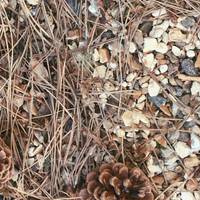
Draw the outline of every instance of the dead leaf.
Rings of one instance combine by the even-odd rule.
[[[48,76],[48,72],[47,70],[43,64],[44,63],[39,62],[36,58],[32,58],[30,62],[30,67],[32,70],[34,79],[37,81],[42,82],[40,81],[44,81],[44,79],[47,79],[49,75]]]

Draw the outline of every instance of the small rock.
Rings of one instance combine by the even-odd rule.
[[[28,158],[27,161],[28,166],[33,166],[34,162],[35,162],[35,158]]]
[[[160,38],[165,31],[161,28],[155,26],[155,28],[154,26],[149,35],[149,36],[155,38]]]
[[[134,42],[130,42],[129,45],[129,52],[131,53],[135,53],[135,52],[137,48],[135,43]]]
[[[110,120],[106,120],[106,118],[103,122],[103,128],[107,131],[109,131],[113,126],[112,122]]]
[[[159,108],[161,105],[165,105],[167,101],[166,99],[159,95],[157,96],[155,96],[151,97],[150,95],[149,99],[155,106]]]
[[[143,52],[145,53],[150,52],[156,50],[156,49],[158,45],[157,39],[149,37],[145,38],[144,39],[144,47]]]
[[[192,192],[181,192],[181,200],[196,200],[193,195]]]
[[[127,62],[131,69],[135,71],[135,70],[138,71],[142,69],[142,65],[138,62],[138,58],[135,57],[130,54],[129,56],[128,54],[127,61]]]
[[[158,43],[158,44],[155,50],[156,51],[162,54],[163,54],[167,53],[168,49],[168,47],[165,43],[162,42]]]
[[[155,17],[159,17],[166,14],[167,13],[166,8],[161,8],[156,10],[155,9],[152,13],[152,16]]]
[[[194,50],[195,48],[195,44],[194,43],[190,43],[188,44],[184,47],[186,51],[190,50]]]
[[[126,80],[128,82],[132,82],[136,77],[136,73],[131,73],[127,75]]]
[[[164,32],[162,35],[162,41],[166,44],[168,44],[169,40],[168,33]]]
[[[183,162],[184,162],[185,167],[190,168],[188,169],[199,166],[200,162],[200,161],[196,155],[195,155],[193,156],[192,156],[185,158]]]
[[[181,52],[180,48],[176,47],[177,46],[172,46],[172,51],[175,56],[180,57],[181,56]]]
[[[150,37],[156,38],[160,38],[163,34],[168,29],[169,25],[169,21],[165,20],[162,24],[157,25],[153,26],[153,27],[150,33],[149,34]]]
[[[194,64],[192,60],[190,59],[185,59],[181,62],[181,66],[182,72],[188,75],[192,76],[197,75],[198,71],[194,66]]]
[[[137,103],[136,106],[136,108],[140,109],[138,110],[143,110],[145,105],[145,102],[140,102],[142,103]]]
[[[165,78],[161,80],[161,83],[165,85],[167,85],[169,83],[168,78]]]
[[[115,90],[115,87],[111,82],[107,81],[104,85],[104,87],[105,91],[110,92]]]
[[[118,66],[118,64],[114,62],[111,62],[107,65],[112,69],[116,69]]]
[[[130,126],[134,124],[140,124],[138,123],[142,122],[148,126],[149,128],[150,123],[148,119],[142,112],[137,110],[132,110],[134,111],[125,111],[122,115],[122,119],[125,125],[126,126]]]
[[[195,44],[196,47],[199,51],[200,47],[200,40],[197,40]]]
[[[160,72],[163,73],[167,72],[168,70],[168,65],[160,65],[159,68]]]
[[[192,50],[188,50],[186,53],[187,57],[191,58],[195,57],[195,52]]]
[[[100,63],[107,63],[110,59],[110,54],[108,49],[106,48],[100,48],[99,51],[99,55]]]
[[[181,97],[183,95],[184,91],[182,87],[176,86],[175,87],[175,95],[179,97]]]
[[[99,54],[99,53],[97,49],[94,49],[94,53],[92,55],[93,61],[95,61],[95,62],[99,61],[99,57],[100,59]]]
[[[33,157],[35,154],[34,155],[35,147],[30,147],[28,151],[28,153],[29,157]]]
[[[119,128],[117,129],[116,129],[115,133],[118,137],[122,138],[125,137],[125,131],[123,129]]]
[[[35,6],[39,4],[40,0],[27,0],[27,3],[31,5]]]
[[[169,32],[169,41],[172,42],[185,42],[186,38],[186,35],[182,33],[179,29],[175,28],[173,30],[172,28]]]
[[[44,148],[42,144],[39,145],[39,146],[35,148],[35,149],[32,153],[33,156],[35,156],[40,153],[43,149]]]
[[[196,199],[197,200],[199,200],[200,198],[200,191],[194,191],[194,195]]]
[[[196,68],[200,68],[200,53],[199,51],[197,58],[195,62],[195,66]]]
[[[100,16],[100,12],[97,1],[95,0],[91,0],[90,2],[90,6],[88,8],[89,12],[93,14],[93,15],[97,17]]]
[[[145,54],[142,59],[143,62],[145,66],[151,70],[152,71],[157,63],[157,61],[154,57],[154,54],[152,53],[148,54]]]
[[[148,35],[152,28],[152,23],[153,25],[152,21],[144,21],[141,26],[140,29],[143,33]]]
[[[151,156],[149,156],[149,159],[147,161],[147,167],[150,172],[150,176],[154,176],[158,174],[162,173],[162,170],[159,164],[155,162],[157,161]]]
[[[97,66],[94,70],[93,75],[93,77],[105,78],[107,68],[103,65],[99,65],[101,66]]]
[[[137,101],[137,103],[141,103],[146,100],[146,96],[145,95],[141,95]]]
[[[154,70],[154,71],[156,75],[160,75],[160,71],[157,69]]]
[[[152,97],[157,96],[159,94],[160,90],[160,88],[159,84],[152,79],[150,79],[148,87],[148,94]]]
[[[193,133],[191,133],[191,148],[193,152],[197,152],[200,151],[200,137]]]
[[[195,80],[192,84],[191,90],[191,94],[194,95],[198,95],[199,97],[200,93],[200,83],[199,82],[195,82]]]
[[[175,148],[175,150],[178,156],[181,156],[179,157],[184,158],[188,156],[192,153],[190,148],[189,147],[186,143],[182,142],[178,141],[180,142],[177,142],[177,143],[174,148]]]
[[[193,17],[186,17],[182,20],[181,21],[180,23],[187,29],[191,28],[193,25],[194,27],[195,21]]]
[[[121,84],[122,87],[126,88],[128,85],[129,84],[125,81],[124,80]]]

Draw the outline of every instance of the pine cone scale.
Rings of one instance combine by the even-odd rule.
[[[98,170],[89,173],[86,178],[86,186],[79,194],[82,200],[114,200],[153,200],[154,196],[151,190],[151,185],[149,180],[141,170],[137,167],[133,168],[128,167],[122,163],[114,163],[116,164],[110,163],[112,164],[102,164]]]

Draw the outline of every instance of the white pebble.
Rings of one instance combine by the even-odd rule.
[[[166,78],[162,79],[161,82],[165,85],[169,84],[168,83],[168,79]]]
[[[136,76],[136,74],[132,73],[131,73],[127,75],[126,80],[128,82],[132,82]]]
[[[178,142],[177,143],[174,148],[175,148],[175,150],[178,156],[181,156],[179,157],[184,158],[190,155],[192,152],[188,145],[185,143],[180,141]]]
[[[196,200],[196,197],[195,199],[192,193],[193,192],[186,191],[182,192],[181,193],[181,200]]]
[[[156,75],[160,75],[160,71],[158,69],[154,69],[156,70],[154,71]]]
[[[148,38],[144,38],[144,45],[143,52],[148,53],[146,52],[150,52],[156,50],[158,43],[156,39],[155,38],[147,37]]]
[[[145,95],[141,95],[137,101],[137,103],[141,103],[146,100],[146,96]]]
[[[200,151],[200,137],[193,133],[191,133],[191,148],[193,152],[197,152]]]
[[[159,43],[158,44],[155,50],[160,53],[163,54],[167,53],[168,49],[168,47],[165,43],[161,42]]]
[[[195,43],[196,48],[199,49],[200,49],[200,40],[197,40]]]
[[[198,95],[199,97],[200,93],[200,83],[194,81],[192,84],[191,90],[191,94],[194,95]]]
[[[171,29],[169,32],[169,41],[172,42],[186,42],[187,37],[186,36],[186,35],[182,33],[180,29],[174,28],[175,29]]]
[[[90,5],[88,8],[89,12],[98,17],[100,15],[100,11],[98,6],[97,1],[93,0],[91,0]]]
[[[148,87],[148,93],[151,97],[156,96],[158,95],[160,91],[160,87],[159,84],[152,79],[150,79]]]
[[[117,136],[121,138],[125,137],[125,131],[123,129],[119,128],[118,128],[115,133]]]
[[[153,28],[150,33],[149,36],[155,38],[160,38],[164,32],[165,31],[161,28],[157,27],[153,27]]]
[[[192,50],[188,50],[186,53],[187,57],[191,58],[195,57],[195,52]]]
[[[38,4],[39,4],[40,1],[38,0],[27,0],[28,4],[36,6]]]
[[[160,38],[163,34],[168,29],[169,25],[169,21],[165,20],[167,21],[165,21],[162,23],[158,25],[153,26],[152,30],[150,31],[149,36],[155,38]]]
[[[191,50],[193,50],[195,48],[195,44],[194,43],[190,43],[188,44],[184,47],[186,51]]]
[[[135,53],[135,52],[137,48],[135,43],[134,42],[130,42],[129,45],[129,52],[131,53]]]
[[[180,57],[181,56],[181,52],[180,48],[176,47],[177,46],[172,46],[172,52],[175,56]]]
[[[162,40],[166,45],[168,43],[169,39],[168,35],[165,31],[162,35]]]
[[[121,84],[122,87],[126,88],[128,85],[129,84],[125,81],[124,80]]]
[[[106,74],[106,70],[107,68],[103,65],[99,65],[101,66],[98,66],[94,69],[93,76],[94,77],[104,78]]]
[[[142,61],[146,67],[150,69],[152,71],[157,63],[157,61],[154,57],[154,54],[152,53],[148,54],[147,54],[143,56]]]
[[[141,102],[143,103],[138,103],[136,104],[136,108],[140,109],[138,110],[143,110],[145,105],[145,102]]]
[[[99,57],[100,59],[99,54],[99,53],[97,49],[94,49],[94,52],[92,56],[94,62],[95,60],[95,62],[99,61]]]
[[[159,68],[161,73],[164,73],[168,71],[168,65],[164,64],[165,65],[160,65]]]
[[[118,63],[111,62],[107,65],[111,68],[114,69],[116,69],[118,65],[116,64]]]

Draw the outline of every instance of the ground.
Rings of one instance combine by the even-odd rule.
[[[81,0],[0,0],[0,91],[1,137],[2,143],[0,147],[4,150],[4,142],[9,162],[9,178],[2,190],[2,195],[8,199],[78,199],[77,191],[84,186],[86,174],[104,163],[121,162],[130,167],[138,167],[149,177],[156,200],[200,200],[200,75],[200,34],[199,30],[200,14],[200,3],[196,0]],[[6,155],[0,153],[1,160]],[[2,175],[4,168],[0,168]]]

